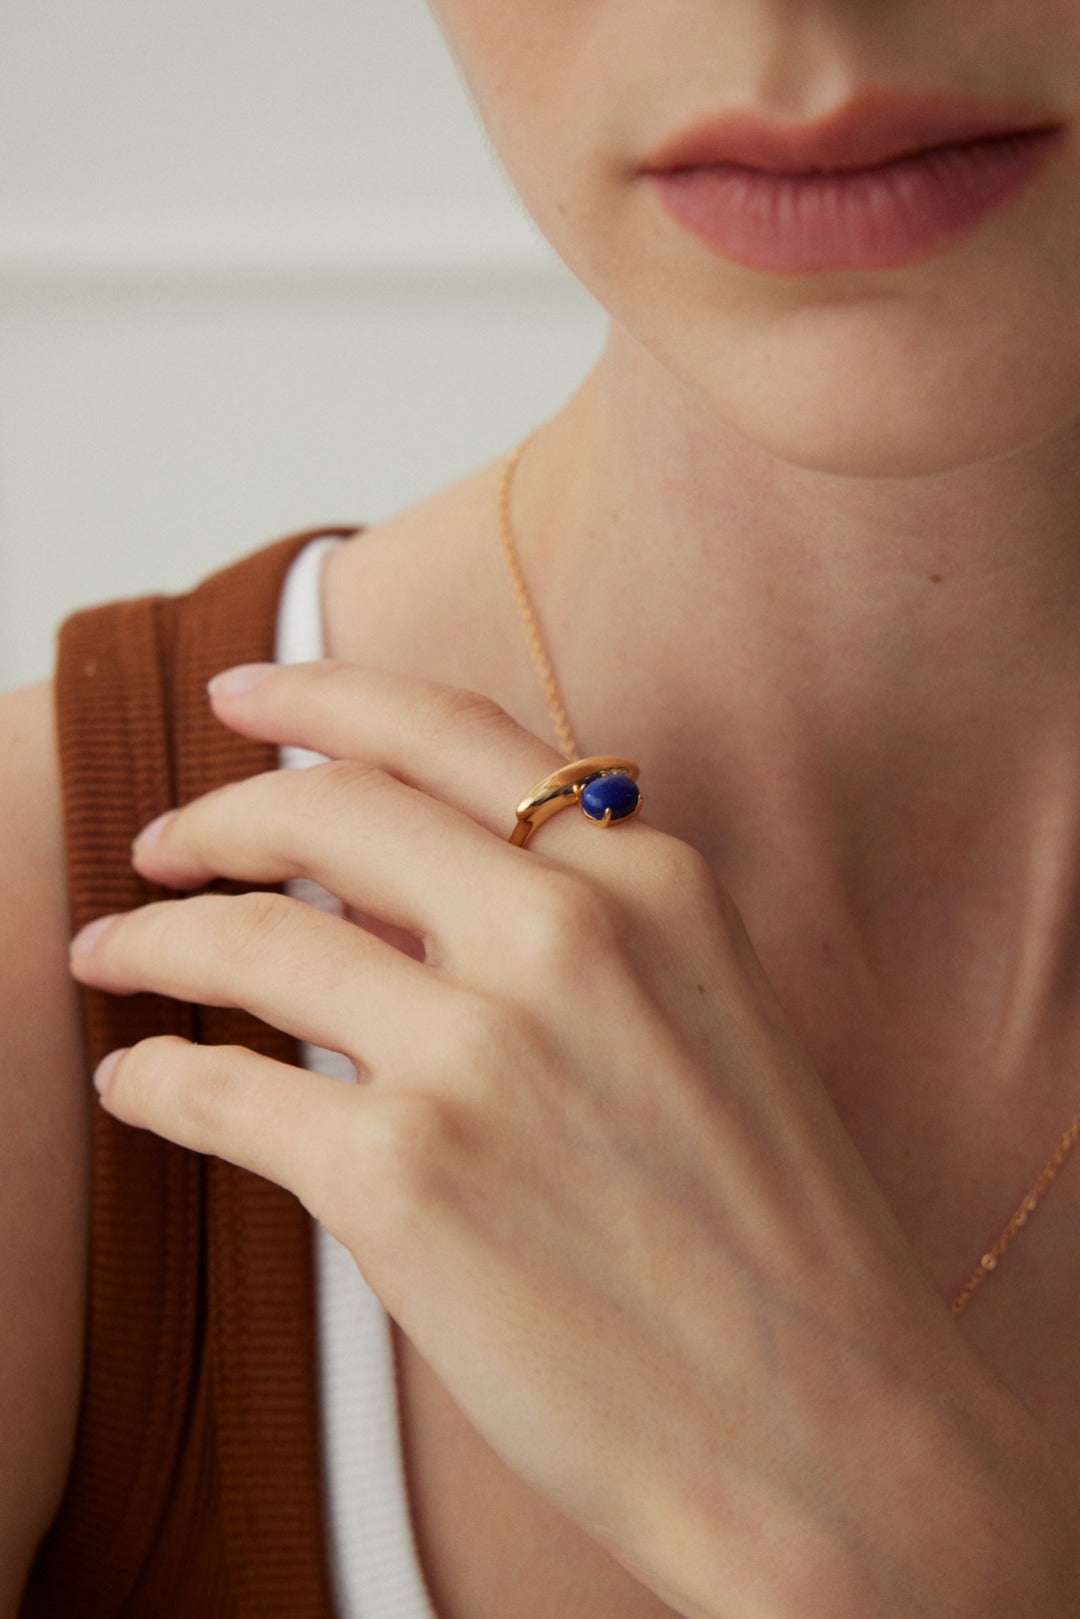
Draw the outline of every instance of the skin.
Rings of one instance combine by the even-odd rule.
[[[275,772],[211,794],[155,823],[135,845],[136,867],[159,883],[195,890],[215,875],[277,883],[302,868],[347,902],[424,941],[422,962],[352,924],[281,896],[199,896],[97,921],[75,941],[75,974],[118,993],[153,988],[211,1004],[242,1004],[304,1039],[348,1054],[367,1083],[349,1088],[242,1051],[156,1037],[102,1061],[95,1080],[115,1116],[267,1175],[290,1188],[351,1253],[387,1307],[494,1450],[677,1612],[698,1619],[748,1613],[846,1619],[863,1614],[1011,1614],[1036,1591],[1047,1615],[1075,1591],[1075,1501],[1036,1427],[961,1338],[841,1124],[766,980],[734,910],[702,855],[640,820],[586,841],[566,814],[545,829],[547,854],[511,849],[492,809],[523,774],[546,775],[561,759],[486,698],[330,660],[286,669],[250,666],[214,692],[217,715],[246,734],[313,747],[332,761],[297,775]]]
[[[1038,1425],[959,1329],[843,1123],[855,1103],[884,1106],[903,1075],[954,1118],[1067,1119],[1080,1039],[1075,1017],[1080,779],[1077,517],[1080,512],[1079,14],[1061,1],[912,0],[886,7],[698,0],[556,0],[513,10],[495,0],[440,0],[436,10],[510,176],[555,247],[614,315],[610,340],[592,376],[523,456],[513,514],[527,577],[559,640],[561,683],[580,694],[580,731],[642,761],[645,815],[603,836],[560,814],[526,852],[507,848],[504,806],[562,761],[545,742],[479,694],[338,660],[213,694],[219,719],[249,735],[310,745],[336,762],[299,781],[259,777],[183,809],[134,854],[145,875],[189,891],[214,874],[261,882],[310,873],[359,911],[422,941],[424,958],[294,903],[194,898],[113,921],[75,950],[76,976],[122,993],[143,988],[246,1005],[286,1029],[350,1054],[369,1083],[352,1092],[253,1058],[148,1041],[108,1066],[103,1103],[120,1117],[280,1179],[348,1246],[391,1312],[498,1455],[680,1614],[790,1619],[1076,1613],[1080,1505]],[[1037,187],[950,250],[900,270],[785,278],[726,264],[665,220],[636,171],[653,148],[701,115],[745,102],[807,118],[872,82],[1025,99],[1070,126],[1067,147]],[[987,1170],[968,1155],[956,1215]],[[334,563],[348,603],[359,551]]]
[[[63,830],[49,688],[33,687],[0,699],[0,819],[6,848],[0,866],[4,921],[0,926],[0,1019],[8,1034],[0,1064],[0,1364],[0,1452],[5,1456],[0,1502],[0,1615],[13,1619],[32,1554],[55,1514],[68,1474],[81,1395],[89,1217],[89,1128],[92,1105],[79,1011],[64,949],[70,932],[63,852]]]

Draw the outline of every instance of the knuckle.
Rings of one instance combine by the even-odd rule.
[[[252,1059],[251,1050],[240,1045],[199,1045],[174,1034],[149,1037],[129,1049],[115,1070],[104,1096],[109,1111],[123,1122],[145,1128],[195,1152],[218,1155],[224,1147],[239,1145],[248,1137],[250,1085],[245,1076]]]
[[[344,675],[348,674],[350,666],[347,660],[327,657],[304,663],[301,670],[298,670],[304,680],[315,686],[327,683],[333,691],[338,685]]]
[[[251,890],[239,895],[226,897],[223,902],[228,906],[230,946],[237,954],[261,953],[270,939],[292,919],[296,902],[280,892],[265,890]],[[213,902],[218,896],[207,896]]]
[[[471,735],[478,732],[489,733],[494,729],[515,728],[515,723],[503,708],[486,694],[468,689],[445,685],[434,685],[427,688],[417,700],[414,715],[419,730],[433,742],[439,740],[449,728],[455,735]]]
[[[683,950],[705,949],[718,960],[729,965],[739,962],[745,965],[753,953],[742,917],[734,900],[707,857],[694,847],[677,839],[665,837],[650,865],[646,886],[652,914],[658,923],[670,931],[674,929]]]
[[[133,1099],[146,1084],[148,1076],[173,1056],[172,1047],[184,1044],[176,1036],[158,1036],[144,1039],[129,1049],[114,1073],[110,1086],[110,1097],[122,1093],[129,1099]]]
[[[234,1048],[194,1046],[178,1041],[179,1050],[166,1054],[162,1062],[162,1073],[172,1090],[172,1109],[178,1120],[185,1139],[197,1142],[212,1139],[226,1106],[230,1090],[229,1054]]]
[[[682,900],[701,895],[711,897],[718,887],[714,869],[705,855],[693,845],[675,837],[662,835],[650,852],[651,877],[661,892],[670,892],[675,899]]]
[[[414,1211],[447,1199],[454,1165],[459,1161],[463,1147],[464,1126],[463,1109],[444,1095],[416,1092],[401,1092],[383,1097],[363,1121],[365,1152],[384,1201],[388,1198]]]
[[[705,921],[726,920],[725,905],[732,906],[708,858],[695,847],[679,839],[664,835],[650,852],[645,881],[651,901],[663,914],[674,912],[687,921],[695,918]]]
[[[453,1018],[444,1025],[436,1049],[428,1055],[440,1072],[453,1074],[458,1080],[472,1079],[503,1059],[520,1045],[522,1016],[518,1008],[499,998],[474,992],[458,997]]]
[[[309,807],[319,817],[325,812],[328,802],[343,796],[353,797],[386,788],[390,779],[387,772],[374,765],[351,759],[335,759],[311,767],[305,770],[290,773],[296,784],[295,789],[303,804]]]
[[[488,1017],[480,993],[456,987],[450,1004],[445,1008],[444,1015],[425,1020],[424,1026],[414,1031],[410,1047],[410,1066],[420,1084],[426,1087],[450,1077],[456,1082],[475,1071],[488,1036]]]
[[[377,766],[346,758],[321,762],[299,770],[277,771],[272,779],[275,797],[271,800],[272,816],[261,818],[261,836],[271,847],[285,871],[302,871],[312,829],[322,829],[333,817],[356,807],[359,799],[370,801],[373,795],[386,794],[393,778]]]
[[[110,1103],[121,1102],[125,1112],[157,1118],[166,1113],[172,1118],[189,1107],[195,1081],[201,1078],[197,1048],[179,1036],[162,1035],[145,1038],[129,1050],[115,1071],[109,1089]]]
[[[531,967],[560,973],[569,966],[576,972],[587,958],[595,959],[618,950],[620,938],[620,919],[615,900],[577,872],[546,871],[532,898],[522,912],[523,937],[519,945]]]
[[[180,899],[168,899],[137,907],[121,922],[108,929],[99,944],[104,963],[110,971],[123,977],[130,972],[134,974],[132,982],[137,982],[141,976],[139,969],[147,961],[168,961],[175,950],[177,921],[182,925],[190,915],[188,908],[197,901]]]

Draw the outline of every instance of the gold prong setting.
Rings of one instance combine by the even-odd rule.
[[[633,778],[622,770],[601,771],[581,784],[579,792],[580,807],[588,820],[605,828],[631,818],[641,811],[642,796]]]
[[[611,756],[595,756],[570,762],[539,782],[517,807],[515,828],[509,841],[523,848],[535,829],[553,814],[577,802],[591,824],[607,828],[640,814],[643,800],[636,783],[639,767],[635,762]]]

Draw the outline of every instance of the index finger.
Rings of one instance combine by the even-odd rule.
[[[414,787],[463,811],[492,833],[507,839],[515,827],[515,808],[539,781],[567,764],[560,753],[524,727],[485,694],[341,660],[328,659],[287,665],[246,665],[224,673],[211,683],[211,699],[216,715],[233,729],[261,740],[308,748],[327,757],[355,759],[373,763]],[[577,816],[559,815],[537,835],[544,851],[583,864]]]

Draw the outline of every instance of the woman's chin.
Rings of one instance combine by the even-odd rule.
[[[727,369],[721,389],[701,377],[691,384],[713,414],[758,448],[788,464],[814,472],[866,479],[925,477],[998,461],[1077,425],[1080,409],[1075,368],[1065,366],[1057,377],[1052,363],[1043,368],[1005,366],[995,375],[996,367],[933,364],[917,369],[879,354],[876,361],[869,355],[802,369],[781,358],[734,375]]]
[[[693,401],[690,419],[700,411],[773,456],[809,470],[867,479],[930,476],[998,460],[1076,426],[1080,418],[1080,329],[1059,281],[1049,278],[1025,297],[995,276],[972,277],[962,296],[933,282],[872,294],[814,298],[794,287],[765,299],[756,290],[738,297],[726,286],[706,297],[697,283],[683,287],[684,297],[636,284],[613,312],[615,348],[627,351],[630,366],[662,388],[674,381],[673,400]]]
[[[886,413],[886,419],[873,417],[878,401],[869,403],[864,414],[820,411],[812,421],[786,408],[770,409],[766,403],[758,415],[743,400],[738,421],[728,421],[750,442],[780,462],[811,472],[856,479],[875,480],[929,477],[995,461],[1022,447],[1014,435],[1000,432],[1000,423],[987,424],[986,432],[979,432],[975,424],[956,424],[953,419],[943,418],[936,433],[925,417],[897,419],[896,413]],[[1045,434],[1037,432],[1024,436],[1024,444],[1040,439]]]

